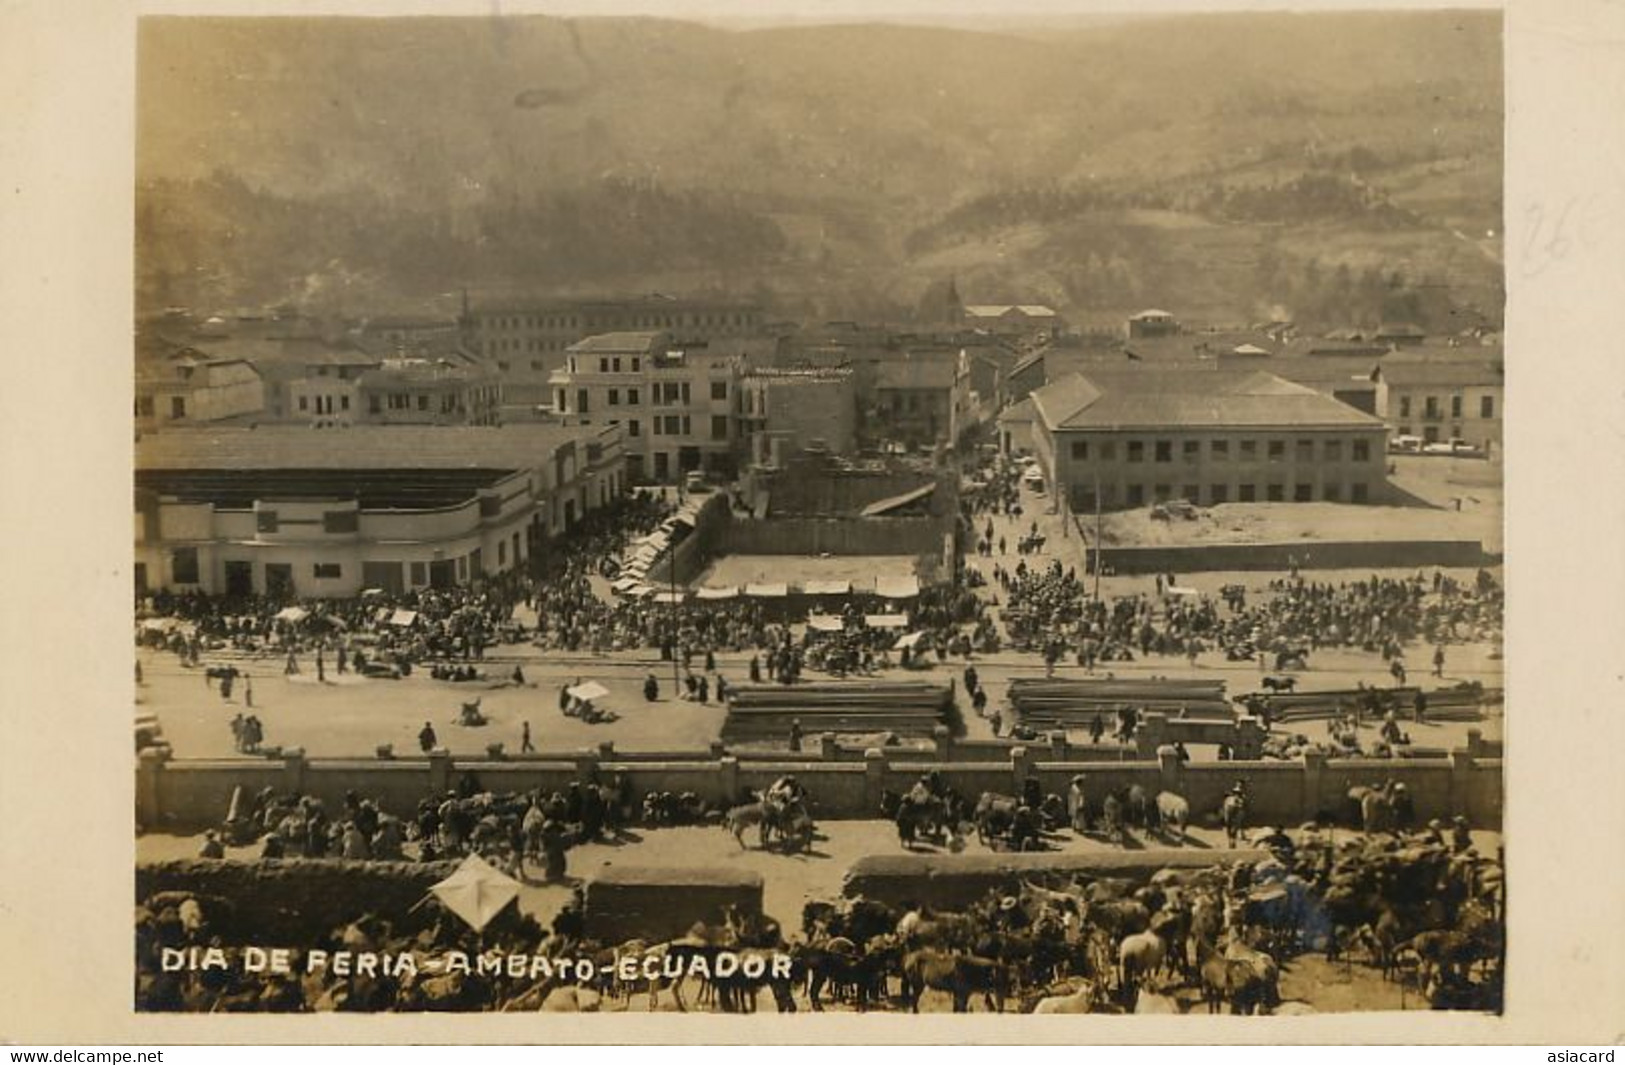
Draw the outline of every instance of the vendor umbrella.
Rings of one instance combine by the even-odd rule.
[[[465,921],[478,933],[520,894],[520,884],[476,855],[469,855],[450,876],[432,886],[430,890],[440,903]]]
[[[911,648],[917,645],[924,636],[924,632],[913,632],[902,637],[897,641],[895,646],[899,649],[907,648]]]
[[[584,701],[589,701],[609,695],[609,690],[597,682],[590,681],[566,689],[568,694]]]
[[[290,606],[279,611],[275,616],[276,620],[296,623],[305,619],[308,615],[308,611],[301,607],[295,606]]]

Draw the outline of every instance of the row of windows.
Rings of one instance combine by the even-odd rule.
[[[1422,416],[1428,418],[1442,418],[1440,396],[1424,396]],[[1479,418],[1490,419],[1495,416],[1495,397],[1491,395],[1480,396],[1479,409]],[[1463,417],[1464,400],[1462,395],[1450,395],[1450,418],[1459,419]],[[1399,401],[1399,417],[1412,417],[1412,396],[1402,395]]]
[[[635,328],[648,329],[690,326],[740,327],[754,323],[757,316],[752,313],[688,313],[673,314],[587,315],[510,315],[484,319],[487,327],[494,330],[514,330],[544,328],[553,329],[624,329]]]
[[[652,388],[652,401],[656,406],[679,405],[688,405],[691,400],[690,384],[686,382],[656,382]],[[641,405],[641,392],[639,388],[609,388],[606,393],[607,405],[611,407]],[[578,388],[575,414],[591,413],[590,389]],[[727,382],[711,382],[711,396],[713,400],[725,401],[727,397]],[[560,389],[555,392],[557,406],[561,410],[566,409],[567,391]]]
[[[1200,484],[1185,484],[1176,490],[1172,484],[1136,484],[1126,485],[1121,504],[1131,507],[1143,506],[1150,502],[1168,502],[1178,497],[1194,504],[1213,505],[1231,502],[1230,485],[1218,483],[1209,485],[1205,494]],[[1260,485],[1246,482],[1237,486],[1235,501],[1246,503],[1261,501],[1278,502],[1311,502],[1316,499],[1314,484],[1300,482],[1289,486],[1283,483],[1270,483],[1262,486],[1263,494],[1260,498]],[[1073,509],[1086,513],[1096,508],[1095,490],[1091,487],[1074,485],[1071,492]],[[1349,485],[1348,501],[1356,504],[1369,502],[1369,485],[1363,481]],[[1336,482],[1322,485],[1319,499],[1329,502],[1344,502],[1342,486]],[[1115,486],[1108,485],[1100,489],[1100,506],[1109,507],[1119,505]]]
[[[302,412],[313,409],[316,414],[334,414],[334,396],[328,395],[323,395],[312,397],[301,395],[298,399],[298,409]],[[337,397],[339,411],[350,411],[350,397],[346,394],[342,394]],[[313,408],[309,403],[310,398],[315,400]],[[377,397],[374,397],[374,411],[376,406]]]
[[[1071,459],[1078,461],[1090,460],[1092,451],[1102,461],[1115,461],[1117,457],[1117,440],[1096,441],[1074,440],[1070,446]],[[1316,461],[1316,439],[1301,438],[1293,441],[1293,454],[1295,462],[1306,463]],[[1231,441],[1223,439],[1207,440],[1207,457],[1214,462],[1229,462],[1232,453]],[[1328,462],[1342,462],[1344,457],[1344,440],[1329,439],[1320,441],[1320,458]],[[1182,462],[1193,463],[1202,459],[1203,440],[1180,441],[1179,452]],[[1174,442],[1166,440],[1151,441],[1154,461],[1160,463],[1173,462]],[[1349,442],[1349,456],[1356,462],[1365,462],[1371,459],[1370,440],[1357,439]],[[1125,453],[1128,463],[1138,463],[1146,461],[1146,441],[1126,441]],[[1256,461],[1259,453],[1258,440],[1240,440],[1237,453],[1240,462]],[[1286,458],[1286,440],[1265,441],[1267,461],[1280,462]]]
[[[664,415],[651,418],[651,435],[690,435],[692,423],[689,415]],[[729,440],[729,418],[723,415],[712,415],[711,420],[710,439],[720,441]],[[637,438],[642,436],[641,422],[637,419],[631,419],[624,423],[612,418],[608,424],[614,425],[625,424],[628,437]]]

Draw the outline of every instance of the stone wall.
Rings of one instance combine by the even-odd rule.
[[[1407,784],[1421,819],[1467,813],[1479,827],[1499,827],[1502,807],[1502,764],[1500,758],[1479,757],[1470,746],[1439,758],[1328,761],[1322,753],[1309,753],[1295,761],[1181,762],[1171,747],[1160,748],[1153,759],[1114,761],[1074,756],[1089,749],[1057,741],[1000,748],[985,744],[960,745],[940,733],[933,751],[890,752],[871,748],[855,761],[826,738],[812,740],[807,751],[740,759],[719,748],[661,761],[618,757],[610,746],[573,753],[509,759],[456,759],[441,750],[426,757],[388,761],[306,759],[301,751],[286,752],[281,759],[179,760],[144,751],[137,770],[137,823],[150,830],[191,831],[221,823],[235,786],[250,794],[266,786],[318,795],[331,809],[341,807],[347,790],[378,798],[384,811],[409,818],[419,799],[450,790],[465,772],[472,772],[483,788],[500,791],[558,790],[572,781],[624,779],[634,796],[652,791],[693,792],[715,805],[735,802],[745,788],[760,790],[785,773],[793,773],[810,789],[814,817],[829,819],[876,817],[884,790],[903,791],[927,771],[938,770],[952,786],[972,797],[984,791],[1018,795],[1027,777],[1036,777],[1045,791],[1064,793],[1073,775],[1085,773],[1092,793],[1138,784],[1152,794],[1165,790],[1184,795],[1191,803],[1194,824],[1212,822],[1224,793],[1239,777],[1249,782],[1253,819],[1292,826],[1321,814],[1342,812],[1349,787],[1393,779]]]

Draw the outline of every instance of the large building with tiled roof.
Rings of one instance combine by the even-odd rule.
[[[1504,370],[1500,347],[1468,346],[1442,349],[1413,348],[1383,359],[1375,372],[1377,412],[1398,435],[1421,437],[1427,443],[1462,440],[1496,456],[1503,444]]]
[[[295,598],[355,596],[368,587],[393,592],[474,582],[523,565],[552,539],[626,490],[619,427],[503,426],[362,426],[326,431],[290,426],[170,430],[142,435],[135,447],[135,583],[138,588]]]
[[[1058,486],[1074,510],[1131,508],[1179,498],[1204,506],[1230,502],[1371,502],[1384,496],[1386,427],[1381,420],[1317,391],[1259,370],[1228,370],[1182,367],[1168,370],[1092,371],[1068,375],[1032,393],[1032,443],[1049,485]]]

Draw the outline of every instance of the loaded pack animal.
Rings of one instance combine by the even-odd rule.
[[[1158,821],[1164,833],[1173,835],[1182,843],[1188,839],[1187,829],[1190,815],[1189,802],[1183,797],[1173,792],[1163,791],[1156,796],[1156,809]]]
[[[815,826],[805,807],[798,803],[783,808],[762,800],[733,807],[724,814],[723,827],[733,835],[742,849],[746,848],[743,838],[745,831],[753,827],[757,830],[760,849],[767,850],[775,838],[790,852],[809,850],[815,835]]]

